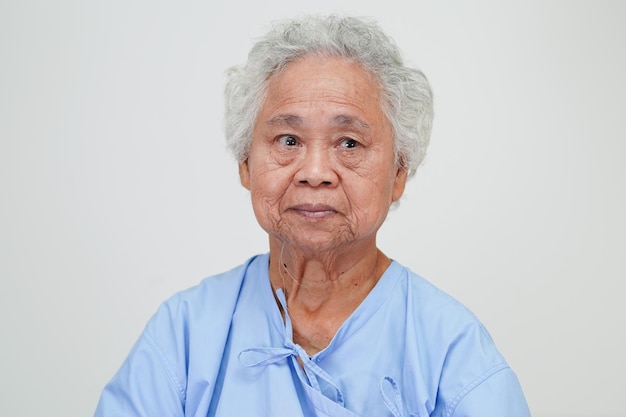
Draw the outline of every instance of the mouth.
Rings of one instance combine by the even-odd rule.
[[[302,204],[294,206],[289,209],[305,217],[313,219],[321,219],[332,216],[338,212],[332,207],[327,205],[317,204]]]

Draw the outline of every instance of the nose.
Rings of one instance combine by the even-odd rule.
[[[332,157],[327,149],[319,148],[310,148],[302,155],[302,159],[294,178],[295,182],[300,185],[308,185],[313,187],[326,186],[335,186],[338,182],[338,177],[333,165]]]

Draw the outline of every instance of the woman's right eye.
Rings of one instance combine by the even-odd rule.
[[[299,145],[298,144],[298,140],[296,137],[289,135],[283,135],[278,138],[279,142],[283,145],[290,147]]]

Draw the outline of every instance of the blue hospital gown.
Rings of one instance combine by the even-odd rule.
[[[119,371],[103,391],[95,416],[280,417],[383,417],[526,417],[530,414],[518,381],[481,323],[461,304],[406,268],[393,261],[372,291],[341,327],[327,348],[312,356],[292,342],[289,316],[284,322],[271,288],[268,273],[268,255],[261,255],[226,273],[205,279],[197,286],[177,294],[163,304],[151,319]],[[279,288],[277,298],[284,304],[284,296]]]

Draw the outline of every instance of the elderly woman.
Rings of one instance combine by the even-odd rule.
[[[166,301],[153,317],[120,370],[104,390],[95,416],[308,416],[430,416],[521,417],[530,415],[518,381],[480,322],[466,308],[378,250],[375,238],[390,208],[402,196],[406,182],[422,160],[429,137],[432,115],[431,89],[422,73],[404,66],[396,46],[374,25],[355,18],[308,18],[279,25],[252,48],[247,65],[230,70],[227,88],[226,133],[229,145],[238,160],[241,183],[250,191],[255,216],[269,237],[269,254],[257,256],[231,271],[210,278]]]

